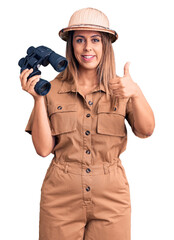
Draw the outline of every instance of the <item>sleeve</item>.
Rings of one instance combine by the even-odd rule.
[[[28,132],[30,135],[32,131],[32,127],[34,112],[34,106],[33,108],[29,118],[27,125],[25,129],[25,132]]]
[[[134,120],[133,110],[131,98],[130,97],[127,103],[126,110],[126,119],[131,127],[132,130],[134,134],[138,137],[143,138],[147,138],[148,136],[149,135],[145,135],[135,129],[134,124],[135,121]]]
[[[30,134],[32,133],[33,118],[34,116],[34,106],[33,108],[29,118],[28,122],[26,126],[25,131],[26,132]],[[46,94],[44,97],[44,101],[47,112],[48,120],[50,127],[51,127],[50,121],[48,113],[47,101]]]

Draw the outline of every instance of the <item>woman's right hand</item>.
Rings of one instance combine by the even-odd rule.
[[[32,77],[27,80],[28,77],[33,71],[32,67],[31,69],[27,69],[23,70],[21,74],[20,75],[21,85],[23,90],[26,91],[31,94],[34,98],[34,99],[38,99],[44,97],[36,93],[36,90],[35,92],[34,88],[36,84],[40,79],[40,75],[36,75]]]

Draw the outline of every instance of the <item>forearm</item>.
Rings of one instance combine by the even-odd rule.
[[[43,97],[36,100],[35,99],[34,106],[34,114],[32,130],[32,140],[37,153],[43,157],[48,155],[52,150],[54,146],[55,142],[55,138],[51,135],[51,131],[47,114],[44,101],[44,99]]]
[[[134,120],[134,128],[139,132],[145,135],[150,136],[153,132],[155,125],[155,121],[153,112],[150,106],[147,101],[138,85],[137,86],[136,94],[135,95],[131,97],[132,103],[133,112]]]

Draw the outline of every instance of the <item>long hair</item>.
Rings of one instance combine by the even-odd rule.
[[[115,105],[117,101],[117,99],[110,88],[109,87],[109,80],[115,77],[116,75],[115,62],[115,58],[113,49],[111,41],[109,35],[106,33],[101,32],[102,44],[102,56],[100,62],[97,67],[97,75],[99,83],[103,82],[106,91],[107,99],[109,96],[109,92],[111,96],[111,107],[112,109]],[[78,82],[77,83],[78,75],[78,69],[79,65],[78,62],[75,57],[73,47],[73,37],[74,31],[70,31],[69,34],[66,47],[66,57],[68,61],[68,65],[66,69],[58,75],[57,76],[58,79],[64,81],[68,81],[75,84],[77,90],[77,86]]]

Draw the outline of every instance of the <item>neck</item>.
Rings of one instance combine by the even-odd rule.
[[[96,70],[92,69],[93,70],[86,70],[85,68],[85,71],[81,69],[79,69],[78,85],[79,84],[81,86],[91,87],[98,84],[98,81],[97,74]]]

